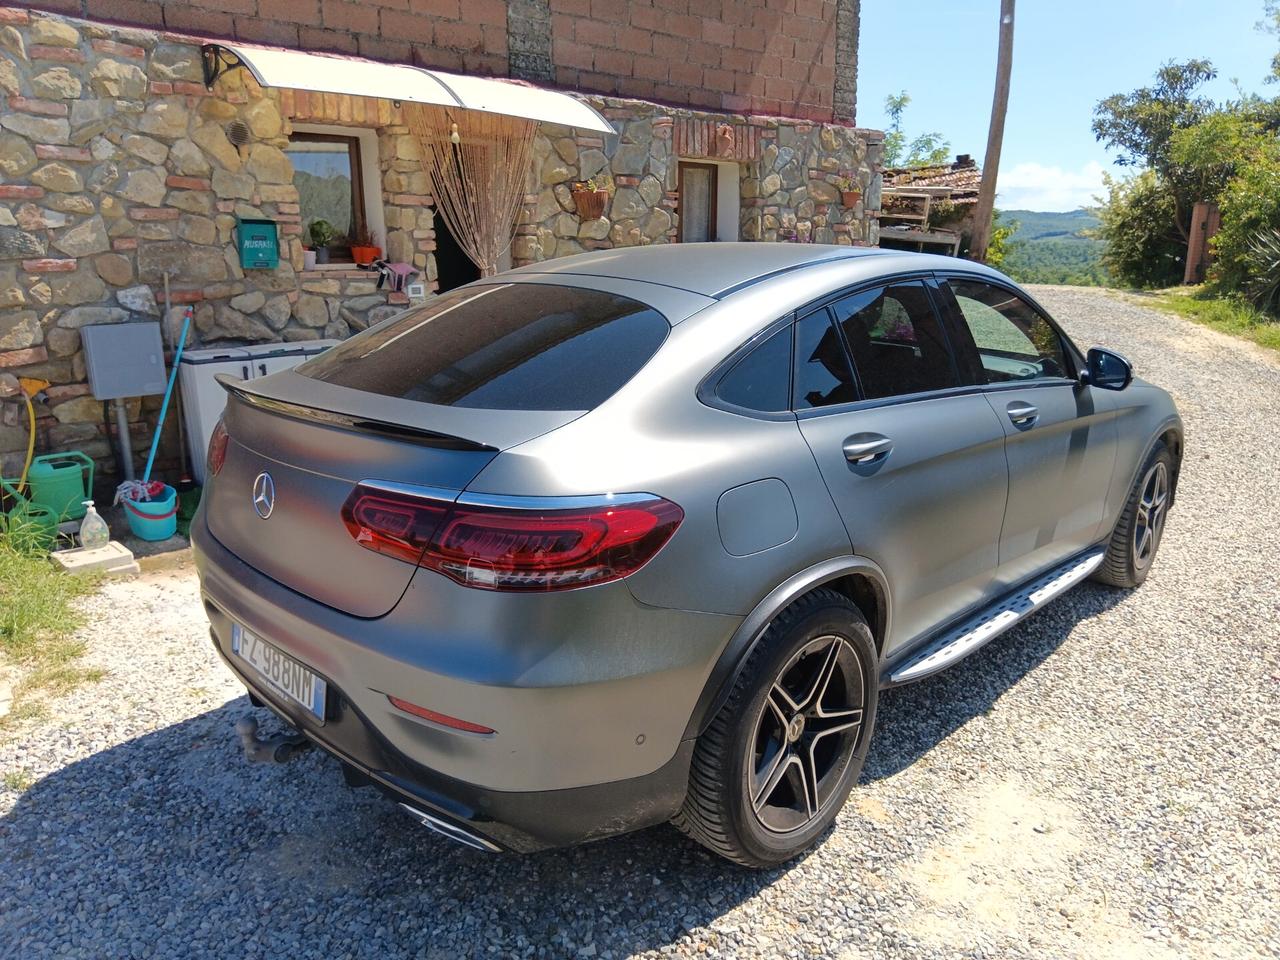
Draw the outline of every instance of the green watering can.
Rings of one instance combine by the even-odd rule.
[[[92,496],[95,461],[80,451],[70,451],[63,453],[44,455],[33,459],[28,475],[27,488],[20,495],[13,480],[0,481],[7,493],[16,498],[27,500],[31,506],[58,518],[58,522],[83,518],[86,511],[83,501]]]

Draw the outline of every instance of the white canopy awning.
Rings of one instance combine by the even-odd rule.
[[[290,88],[414,102],[488,112],[613,134],[613,126],[590,105],[566,94],[509,81],[452,74],[413,66],[389,64],[356,58],[242,44],[212,43],[203,46],[206,85],[210,85],[220,73],[237,66],[245,66],[262,86]]]

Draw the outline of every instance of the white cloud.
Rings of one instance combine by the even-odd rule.
[[[997,206],[1002,209],[1020,209],[1036,211],[1068,211],[1093,204],[1094,197],[1102,193],[1104,167],[1096,162],[1089,162],[1076,171],[1031,162],[1018,164],[1010,169],[1000,171],[997,189]]]

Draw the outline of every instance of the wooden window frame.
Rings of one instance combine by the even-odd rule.
[[[709,197],[708,242],[718,242],[718,168],[717,164],[688,161],[678,161],[678,181],[677,185],[678,197],[677,213],[679,218],[677,240],[683,242],[683,232],[685,204],[685,191],[684,186],[685,172],[687,168],[707,169],[710,178]]]
[[[344,143],[347,147],[352,177],[352,231],[368,228],[365,205],[363,172],[361,160],[361,145],[359,137],[325,133],[295,132],[289,136],[290,142]],[[335,258],[339,262],[354,262],[349,242],[351,238],[347,236],[348,244],[330,246],[331,263]],[[310,236],[305,232],[308,224],[302,223],[304,243],[310,243]]]

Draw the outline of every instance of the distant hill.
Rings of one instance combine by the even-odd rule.
[[[1031,241],[1045,239],[1081,238],[1083,231],[1096,229],[1101,221],[1086,209],[1065,212],[1040,212],[1025,210],[1001,210],[1000,216],[1003,222],[1018,221],[1019,228],[1013,239],[1017,241]]]
[[[1017,229],[1009,241],[1003,268],[1009,275],[1022,282],[1082,285],[1105,285],[1110,281],[1101,260],[1105,242],[1084,235],[1099,225],[1097,217],[1085,210],[1065,212],[1041,212],[1025,210],[1001,210],[999,222],[1006,224],[1017,223]]]

